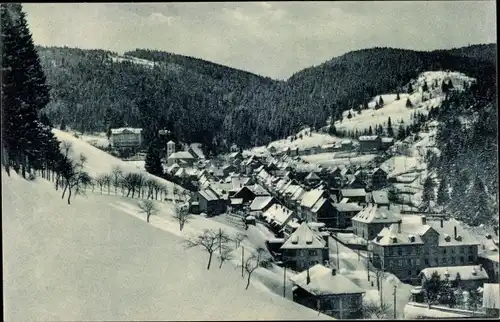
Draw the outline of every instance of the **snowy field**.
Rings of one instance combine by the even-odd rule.
[[[406,125],[411,124],[412,114],[416,111],[420,113],[427,114],[430,108],[440,106],[444,99],[444,95],[441,90],[441,82],[451,80],[456,90],[463,90],[463,82],[471,83],[474,79],[458,72],[430,71],[420,74],[416,81],[412,82],[414,91],[411,95],[400,92],[400,100],[396,100],[396,93],[383,94],[375,96],[368,104],[369,110],[362,110],[360,115],[353,110],[350,110],[352,116],[351,120],[347,118],[349,111],[344,111],[342,122],[338,121],[335,124],[337,129],[354,131],[355,130],[361,131],[370,127],[374,130],[376,125],[382,125],[385,129],[387,126],[388,117],[391,117],[392,126],[396,133],[398,125],[402,120]],[[427,97],[428,93],[425,93],[427,100],[422,102],[422,95],[421,87],[424,83],[426,80],[431,98]],[[381,96],[384,102],[384,106],[377,110],[374,109],[376,102]],[[412,102],[414,108],[409,108],[405,107],[407,98]],[[430,86],[437,80],[439,86],[433,90]]]
[[[55,191],[53,184],[39,178],[34,183],[24,180],[12,171],[11,178],[2,172],[3,207],[4,305],[5,319],[9,321],[58,320],[224,320],[285,319],[324,319],[328,317],[277,296],[252,283],[247,291],[245,284],[236,266],[226,263],[219,270],[215,256],[212,269],[206,270],[207,254],[198,248],[184,250],[182,234],[188,235],[200,229],[221,227],[231,233],[231,229],[208,219],[199,217],[187,224],[184,232],[180,233],[169,215],[169,203],[161,204],[159,216],[152,216],[150,225],[138,213],[136,200],[90,193],[87,197],[77,196],[69,206],[60,197],[60,191]]]
[[[145,171],[145,161],[123,161],[128,165],[132,165],[136,167],[137,169]]]
[[[310,132],[310,128],[306,128],[296,134],[298,140],[290,141],[290,138],[274,141],[269,144],[269,147],[274,146],[279,152],[289,147],[292,150],[298,148],[301,150],[314,147],[318,147],[324,145],[333,144],[333,143],[341,140],[340,138],[326,134],[313,132],[311,136],[304,134]],[[261,147],[256,147],[248,151],[247,153],[260,154],[270,154],[266,146],[259,146]],[[298,136],[302,134],[302,139]]]

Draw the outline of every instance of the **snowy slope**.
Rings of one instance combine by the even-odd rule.
[[[420,74],[416,81],[411,81],[414,91],[411,95],[400,93],[400,100],[396,100],[396,93],[378,95],[371,100],[368,104],[369,110],[362,110],[360,115],[353,110],[350,111],[352,116],[351,120],[347,118],[349,111],[344,111],[342,122],[338,121],[335,123],[336,129],[347,130],[356,130],[361,131],[370,127],[374,130],[376,125],[382,125],[385,129],[389,117],[391,117],[391,123],[396,132],[399,123],[402,121],[406,124],[411,124],[411,120],[412,114],[416,111],[420,113],[426,114],[431,107],[436,107],[440,105],[444,99],[444,95],[441,90],[441,82],[451,80],[456,90],[463,90],[463,82],[471,83],[474,79],[458,72],[430,71]],[[422,94],[421,88],[426,80],[431,95],[430,99],[428,93]],[[384,106],[375,111],[375,103],[381,96],[384,102]],[[405,105],[408,97],[415,108],[406,108]],[[439,87],[432,89],[431,85],[437,80]],[[424,95],[428,100],[422,103],[422,95]]]
[[[292,302],[258,289],[252,283],[248,290],[244,290],[245,282],[234,267],[226,264],[219,270],[216,266],[206,271],[206,253],[199,249],[185,250],[179,237],[131,214],[135,201],[122,201],[119,197],[88,194],[87,198],[75,198],[70,206],[60,199],[60,192],[55,191],[52,184],[42,179],[30,183],[12,172],[10,177],[2,173],[3,210],[4,306],[5,319],[9,321],[58,320],[241,320],[268,319],[322,319],[329,318]],[[161,214],[151,221],[161,219]]]
[[[142,59],[130,56],[110,56],[111,60],[116,63],[128,62],[134,64],[136,64],[152,68],[154,67],[154,62],[144,59]]]

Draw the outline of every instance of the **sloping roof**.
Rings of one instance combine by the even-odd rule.
[[[358,139],[358,141],[371,141],[375,140],[379,138],[379,136],[375,135],[371,135],[373,136],[360,136]]]
[[[113,134],[117,134],[130,133],[139,134],[142,132],[142,128],[134,128],[128,127],[125,127],[121,128],[111,129],[111,133]]]
[[[194,153],[195,153],[197,157],[201,159],[205,159],[205,156],[201,148],[199,143],[192,143],[190,146],[190,147]]]
[[[243,203],[243,199],[241,198],[230,198],[231,205],[239,205]]]
[[[312,208],[317,201],[321,198],[324,192],[324,190],[313,189],[313,190],[306,192],[302,197],[302,199],[300,205],[307,208]]]
[[[381,140],[383,143],[390,143],[394,141],[394,139],[390,137],[382,137]]]
[[[351,197],[359,197],[366,196],[366,192],[364,188],[362,189],[342,189],[341,191],[341,195],[344,197],[350,198]]]
[[[427,219],[427,225],[429,225],[435,230],[439,233],[439,246],[469,245],[479,245],[480,243],[472,233],[466,229],[464,227],[461,223],[454,219],[447,220],[443,220],[443,227],[441,227],[441,220],[431,220]],[[457,233],[461,238],[461,240],[456,240],[454,237],[454,230],[457,226]],[[444,240],[446,235],[451,237],[449,241]]]
[[[211,187],[207,187],[206,189],[199,191],[199,194],[208,201],[212,201],[220,199],[218,195]]]
[[[294,212],[291,210],[279,204],[275,204],[272,206],[263,213],[264,218],[267,222],[271,222],[273,221],[282,226],[286,224],[293,216],[294,218]]]
[[[193,159],[194,157],[187,151],[178,151],[180,152],[175,152],[171,154],[168,158],[169,159]]]
[[[367,202],[372,202],[380,205],[381,204],[385,205],[388,204],[389,204],[388,193],[389,192],[385,191],[377,190],[378,191],[373,191],[367,194]]]
[[[302,197],[306,192],[303,188],[299,186],[298,188],[293,194],[290,198],[290,200],[295,201],[301,200]]]
[[[314,295],[341,294],[353,294],[364,293],[366,292],[346,277],[337,272],[334,276],[331,269],[319,264],[309,268],[309,273],[310,283],[307,283],[307,279],[308,271],[306,270],[290,278],[291,282]]]
[[[484,308],[493,309],[500,309],[500,284],[496,283],[497,284],[489,283],[484,283],[483,288],[483,306]]]
[[[424,244],[424,243],[420,234],[416,233],[411,229],[408,229],[402,222],[401,226],[401,230],[400,232],[398,224],[392,224],[388,227],[384,227],[373,241],[373,243],[385,246],[397,244],[401,245],[410,244]]]
[[[230,153],[229,156],[231,158],[235,158],[237,156],[241,156],[241,153],[239,152],[232,152],[234,153]]]
[[[324,198],[320,198],[314,205],[311,210],[314,214],[315,213],[321,209],[324,205],[326,203],[330,202],[329,200]]]
[[[305,221],[293,232],[285,242],[281,248],[282,249],[316,249],[323,248],[327,246],[325,240],[311,229]]]
[[[470,265],[466,266],[461,266],[439,267],[435,267],[427,268],[423,269],[420,273],[426,276],[426,278],[430,278],[433,272],[437,271],[443,281],[446,277],[446,274],[449,274],[449,280],[451,281],[455,280],[457,273],[459,273],[461,280],[467,281],[468,280],[475,280],[488,279],[488,275],[485,269],[481,269],[481,265]],[[499,290],[497,287],[497,293]]]
[[[343,176],[347,175],[350,170],[350,169],[345,167],[341,170],[340,174]]]
[[[256,184],[247,186],[256,196],[267,196],[271,195],[269,193],[265,188],[258,184]]]
[[[179,176],[179,177],[184,175],[185,173],[186,175],[186,172],[184,168],[180,168],[175,172],[175,176]]]
[[[380,208],[376,205],[370,204],[362,210],[352,218],[352,220],[365,223],[394,223],[399,222],[402,220],[400,216],[395,213],[393,209],[390,210],[385,208]]]
[[[340,212],[349,212],[360,211],[364,208],[363,207],[355,203],[337,203],[332,205]]]
[[[320,180],[320,178],[313,172],[309,173],[305,178],[305,180]]]
[[[246,177],[235,176],[231,177],[231,181],[233,188],[234,189],[238,189],[246,185],[250,181],[250,177]]]
[[[250,205],[250,211],[259,211],[266,207],[267,206],[272,202],[274,201],[274,198],[271,196],[257,196],[252,202]]]

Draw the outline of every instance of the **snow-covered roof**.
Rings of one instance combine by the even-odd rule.
[[[494,284],[495,283],[484,283],[483,286],[483,308],[494,309],[500,309],[500,291],[499,293],[500,286],[498,283]]]
[[[274,198],[271,196],[257,196],[252,202],[250,205],[250,211],[260,211],[271,203],[274,202]]]
[[[295,191],[290,198],[290,200],[295,201],[301,200],[302,196],[307,192],[303,188],[299,186]]]
[[[373,191],[367,194],[367,202],[373,202],[373,203],[381,205],[382,204],[384,205],[389,204],[388,193],[387,191],[375,190],[377,191]]]
[[[175,145],[175,142],[171,140],[167,142],[167,145]]]
[[[193,159],[194,157],[187,151],[178,151],[180,152],[175,152],[171,154],[168,158],[169,159]]]
[[[388,137],[382,137],[381,139],[382,143],[392,143],[394,140],[394,138]]]
[[[366,292],[348,278],[336,272],[334,276],[331,269],[326,267],[321,264],[318,264],[290,278],[293,284],[294,284],[314,295],[341,294],[355,294],[364,293]],[[308,274],[310,282],[307,284]]]
[[[488,275],[485,269],[480,266],[482,265],[470,265],[466,266],[460,266],[438,267],[433,267],[424,269],[419,273],[425,275],[425,277],[429,279],[434,272],[438,272],[438,273],[443,281],[446,278],[447,274],[450,281],[455,281],[457,273],[459,273],[461,280],[467,281],[470,280],[475,280],[488,279]],[[497,287],[497,293],[499,290]]]
[[[363,207],[355,203],[337,203],[332,205],[340,212],[349,212],[360,211],[364,208]]]
[[[394,209],[381,208],[374,204],[370,204],[362,210],[351,219],[354,221],[365,223],[394,223],[401,222],[401,217],[396,213]]]
[[[232,198],[230,199],[231,205],[241,205],[243,203],[243,199],[241,198]]]
[[[185,169],[184,168],[180,168],[175,172],[175,176],[176,176],[180,177],[185,175],[186,173]]]
[[[320,180],[320,178],[313,172],[309,173],[305,178],[305,180]]]
[[[360,189],[342,189],[341,191],[341,195],[346,198],[359,197],[366,196],[366,192],[364,188]]]
[[[250,177],[246,177],[235,176],[231,177],[231,184],[232,182],[233,189],[237,189],[241,188],[246,185],[247,185],[251,178]]]
[[[137,134],[141,134],[142,130],[142,128],[136,128],[125,127],[121,128],[111,129],[111,133],[114,134],[123,134],[130,133]]]
[[[282,249],[317,249],[327,247],[326,242],[320,235],[312,230],[306,222],[304,222],[293,232],[285,242],[281,248]]]
[[[287,224],[295,215],[293,211],[283,206],[278,204],[275,204],[272,206],[263,213],[263,215],[266,221],[270,223],[274,221],[276,223],[281,226],[283,226]]]
[[[324,190],[314,189],[313,190],[306,192],[302,197],[302,199],[300,205],[307,208],[312,208],[317,201],[323,196],[324,192]]]
[[[195,153],[197,157],[201,159],[205,159],[205,156],[201,148],[199,143],[192,143],[190,146],[190,147],[194,153]]]
[[[321,209],[324,205],[325,203],[329,203],[328,199],[326,199],[322,197],[317,201],[311,209],[312,212],[315,213]]]
[[[256,184],[247,186],[256,196],[268,196],[270,195],[268,191],[263,187],[259,184]]]
[[[373,136],[360,136],[358,139],[358,141],[373,141],[378,139],[380,137],[376,135],[371,135]]]
[[[201,190],[200,189],[199,194],[208,201],[212,201],[220,199],[218,194],[210,187],[205,188],[207,189]]]

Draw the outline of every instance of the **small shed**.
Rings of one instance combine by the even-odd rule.
[[[256,223],[256,218],[254,216],[250,215],[246,217],[245,218],[245,224],[248,225],[254,225],[255,227]]]

